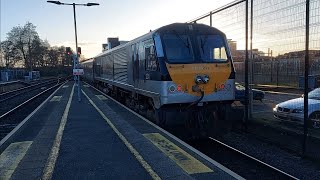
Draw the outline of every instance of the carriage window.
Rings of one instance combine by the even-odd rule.
[[[152,39],[151,39],[144,41],[144,43],[145,47],[144,45],[145,59],[145,69],[151,71],[156,71],[158,68],[157,59],[155,55],[155,50],[154,43]]]
[[[157,71],[158,69],[158,64],[157,59],[154,52],[154,46],[149,46],[151,47],[146,47],[145,49],[146,69],[146,70],[153,71]]]

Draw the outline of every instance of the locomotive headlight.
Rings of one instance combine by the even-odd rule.
[[[203,79],[204,83],[208,83],[210,79],[208,75],[205,75]]]
[[[169,92],[173,93],[174,92],[176,91],[176,87],[173,85],[172,85],[168,87]]]
[[[196,84],[202,83],[203,81],[202,82],[202,77],[198,75],[199,76],[196,76],[195,80]]]

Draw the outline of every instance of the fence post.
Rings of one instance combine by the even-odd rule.
[[[270,80],[272,85],[273,79],[273,59],[271,56],[271,60],[270,64],[271,62],[270,69],[271,79]]]
[[[279,85],[279,67],[280,59],[277,59],[277,67],[276,80],[277,88]]]
[[[248,47],[248,8],[248,0],[246,0],[246,9],[245,7],[246,12],[245,27],[245,60],[245,107],[244,122],[243,122],[245,130],[247,130],[247,124],[246,124],[248,120],[249,110],[249,90],[248,73],[248,62],[249,58]]]
[[[310,15],[309,10],[310,0],[306,0],[306,31],[305,50],[305,67],[304,86],[305,86],[304,93],[304,133],[302,149],[302,155],[305,156],[306,151],[306,147],[308,131],[308,126],[307,128],[308,122],[308,101],[309,83],[308,84],[309,77],[308,79],[309,73],[309,13]]]
[[[212,12],[210,10],[210,25],[212,28]]]
[[[253,50],[252,52],[253,46],[252,42],[253,36],[253,0],[251,0],[250,3],[251,7],[250,5],[250,52],[251,50],[250,57],[250,79],[249,84],[250,82],[249,91],[250,89],[249,96],[249,104],[250,102],[249,111],[249,118],[252,118],[253,104],[253,95],[252,91],[253,85],[253,65],[254,61],[253,54]]]

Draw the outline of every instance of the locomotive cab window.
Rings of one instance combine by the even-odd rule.
[[[218,60],[223,60],[223,61],[227,60],[226,52],[225,47],[217,47],[219,48],[214,48],[213,51],[213,59]]]
[[[225,44],[222,37],[219,35],[201,35],[196,37],[198,42],[201,59],[204,62],[226,62],[228,58],[227,59],[227,54]]]

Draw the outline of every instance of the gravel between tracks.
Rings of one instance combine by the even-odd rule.
[[[231,133],[220,138],[219,139],[223,142],[241,151],[254,157],[275,167],[281,170],[301,179],[319,179],[320,175],[320,163],[316,163],[309,160],[301,158],[298,154],[292,154],[277,147],[273,145],[259,141],[259,140],[253,137],[243,134],[231,132]]]

